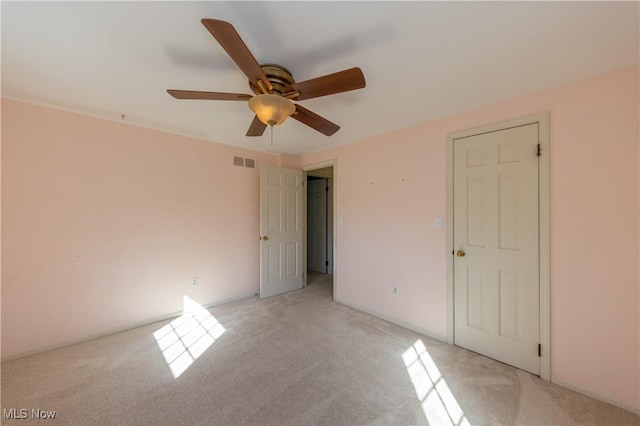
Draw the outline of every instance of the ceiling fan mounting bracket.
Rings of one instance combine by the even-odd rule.
[[[289,70],[280,65],[274,64],[261,64],[260,66],[273,88],[271,93],[282,95],[290,91],[290,88],[295,82]],[[249,81],[249,86],[252,92],[257,95],[264,93],[258,85],[251,81]]]

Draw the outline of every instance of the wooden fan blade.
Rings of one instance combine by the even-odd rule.
[[[259,64],[233,26],[229,22],[213,19],[201,19],[202,23],[223,48],[231,58],[254,85],[259,80],[263,82],[269,92],[272,90],[272,86]]]
[[[257,115],[256,115],[253,120],[246,134],[246,136],[252,137],[253,136],[262,136],[267,126],[266,124],[262,123],[259,119]]]
[[[297,104],[295,104],[296,110],[291,117],[328,136],[332,135],[340,129],[340,126],[335,124],[313,112]]]
[[[195,91],[179,90],[170,90],[172,89],[166,91],[172,96],[177,99],[185,99],[208,100],[222,100],[243,101],[247,101],[253,97],[251,95],[230,93],[214,92]]]
[[[302,100],[319,97],[362,88],[366,86],[365,78],[360,68],[356,67],[301,82],[296,83],[291,86],[292,91],[299,91],[301,94],[295,100]]]

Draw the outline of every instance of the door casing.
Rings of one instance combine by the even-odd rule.
[[[541,148],[541,155],[539,159],[539,245],[540,255],[539,260],[540,316],[540,342],[542,346],[540,361],[540,377],[549,382],[551,378],[550,363],[550,281],[549,260],[550,256],[549,233],[549,111],[537,114],[452,133],[448,135],[447,148],[447,216],[446,237],[447,263],[447,343],[454,345],[454,321],[455,317],[454,300],[454,279],[453,238],[454,234],[453,219],[453,202],[454,198],[453,177],[453,145],[455,139],[496,131],[518,126],[537,123],[539,127],[539,141]]]
[[[330,261],[330,268],[327,273],[333,273],[333,286],[332,297],[335,302],[338,288],[338,273],[337,252],[338,248],[337,241],[337,227],[338,223],[336,215],[337,213],[337,184],[338,180],[337,159],[333,159],[322,162],[316,163],[303,167],[303,179],[306,183],[307,172],[328,167],[333,167],[332,188],[330,192],[331,199],[330,201],[332,209],[329,213],[332,217],[332,258]],[[303,271],[304,271],[303,286],[307,286],[307,239],[306,235],[307,231],[307,225],[306,221],[307,215],[307,196],[306,187],[303,193],[303,206],[304,210],[303,215]]]

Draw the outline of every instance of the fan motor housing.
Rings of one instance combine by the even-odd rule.
[[[274,64],[261,64],[260,66],[267,77],[273,88],[272,92],[282,95],[288,91],[295,82],[289,70],[280,65]],[[260,94],[262,93],[259,88],[253,82],[249,81],[249,87],[254,94]]]

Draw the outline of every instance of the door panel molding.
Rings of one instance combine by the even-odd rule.
[[[549,111],[461,131],[449,133],[447,143],[447,217],[446,235],[447,263],[447,343],[454,344],[454,251],[454,241],[453,206],[454,198],[453,166],[454,158],[453,154],[454,140],[531,124],[538,124],[541,153],[538,167],[539,213],[539,286],[540,296],[539,303],[540,343],[542,347],[540,359],[540,377],[547,381],[551,381],[550,348],[550,275],[549,262],[550,256],[549,233],[549,153]],[[505,161],[512,158],[518,152],[504,152]],[[468,159],[468,161],[482,161],[481,157]]]

